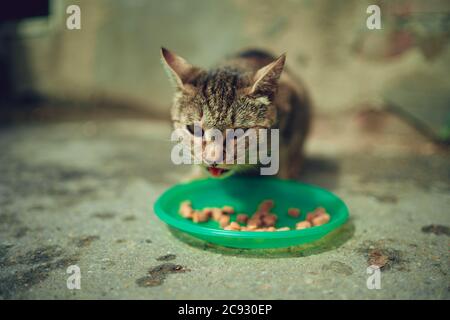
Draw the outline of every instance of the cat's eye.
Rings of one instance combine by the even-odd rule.
[[[203,129],[198,127],[196,128],[195,124],[191,124],[186,126],[187,130],[193,135],[195,136],[202,137],[204,133]]]

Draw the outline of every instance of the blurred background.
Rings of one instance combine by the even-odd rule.
[[[161,66],[159,52],[161,45],[170,48],[194,64],[207,67],[212,65],[225,56],[245,47],[265,48],[276,54],[288,52],[287,66],[305,81],[311,92],[318,114],[334,114],[353,109],[372,107],[395,107],[430,131],[440,140],[448,140],[450,117],[450,76],[449,23],[450,5],[448,1],[372,1],[350,0],[339,2],[326,0],[246,1],[236,0],[214,1],[197,0],[185,1],[106,0],[90,1],[40,0],[36,1],[17,1],[2,9],[0,31],[0,86],[3,108],[12,108],[11,101],[20,104],[56,100],[61,108],[64,103],[91,103],[136,109],[161,118],[168,117],[172,91]],[[367,7],[371,4],[379,4],[382,14],[382,30],[370,30],[366,27]],[[81,7],[82,30],[68,30],[65,25],[67,16],[66,9],[72,3]]]

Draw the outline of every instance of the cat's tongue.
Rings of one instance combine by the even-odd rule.
[[[208,170],[211,175],[215,177],[217,177],[221,175],[225,170],[220,168],[212,167],[208,167]]]

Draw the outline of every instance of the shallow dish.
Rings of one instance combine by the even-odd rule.
[[[231,177],[223,179],[205,179],[176,185],[168,189],[159,197],[154,206],[154,211],[159,218],[172,227],[208,242],[228,247],[243,248],[276,248],[292,246],[311,242],[319,239],[346,222],[349,215],[347,207],[344,202],[332,193],[319,187],[294,181],[263,177]],[[201,209],[205,207],[221,207],[225,205],[233,206],[237,213],[253,214],[261,201],[267,199],[274,199],[275,206],[272,212],[277,214],[278,218],[276,227],[289,227],[294,230],[286,231],[264,232],[240,231],[230,231],[221,229],[214,220],[198,224],[184,218],[178,213],[179,205],[183,200],[190,200],[195,209]],[[307,213],[318,207],[324,207],[331,217],[330,221],[324,225],[301,230],[295,230],[295,223],[304,219]],[[291,207],[299,208],[301,212],[300,218],[291,218],[286,211]],[[231,215],[231,222],[235,219],[237,215]]]

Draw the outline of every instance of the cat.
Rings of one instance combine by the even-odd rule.
[[[207,70],[191,65],[186,60],[165,48],[161,48],[162,62],[176,90],[171,111],[172,120],[175,128],[184,130],[194,137],[194,123],[200,123],[204,132],[212,127],[220,130],[242,128],[244,131],[251,128],[279,128],[279,169],[277,176],[284,179],[297,179],[304,161],[304,144],[311,125],[311,101],[305,86],[284,68],[286,53],[276,58],[266,51],[255,49],[242,51],[225,59],[214,68]],[[241,164],[218,164],[205,161],[198,168],[195,177],[205,176],[226,177],[235,174],[255,174],[259,165]]]

